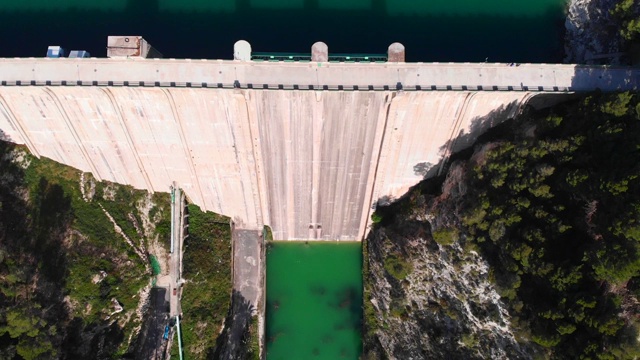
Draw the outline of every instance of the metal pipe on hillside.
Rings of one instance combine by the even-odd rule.
[[[175,189],[173,185],[170,186],[171,192],[171,236],[170,253],[173,254],[174,248],[174,237],[175,239],[174,230],[174,225],[175,205]]]
[[[179,356],[180,360],[183,360],[183,352],[182,345],[181,334],[180,325],[179,316],[176,316],[176,323],[178,339],[179,347]]]

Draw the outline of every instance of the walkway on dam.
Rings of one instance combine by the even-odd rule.
[[[227,330],[228,336],[222,348],[220,359],[240,359],[242,341],[252,321],[252,317],[257,315],[261,350],[263,346],[262,336],[264,327],[264,306],[260,303],[263,299],[265,287],[263,286],[264,274],[262,231],[239,229],[234,227],[232,231],[233,255],[233,287],[231,315],[233,320]]]
[[[175,59],[105,59],[95,58],[81,59],[59,58],[0,58],[0,81],[2,85],[53,85],[152,86],[233,87],[260,89],[391,90],[476,90],[543,91],[589,91],[598,88],[604,91],[627,90],[638,90],[640,82],[640,69],[559,64],[452,63],[350,63],[308,62],[271,62]]]
[[[234,228],[232,233],[233,253],[233,289],[241,295],[250,307],[250,311],[252,315],[257,313],[262,295],[262,256],[262,231],[239,229]]]

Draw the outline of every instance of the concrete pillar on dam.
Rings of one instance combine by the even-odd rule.
[[[244,40],[238,40],[234,45],[234,60],[246,61],[250,61],[251,59],[251,55],[252,51],[250,43]]]
[[[405,49],[404,45],[398,42],[395,42],[390,45],[388,49],[388,62],[405,62]]]
[[[328,62],[328,46],[323,42],[317,42],[312,45],[311,52],[311,60],[315,62]]]

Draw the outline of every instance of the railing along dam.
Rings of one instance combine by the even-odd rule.
[[[438,172],[437,164],[450,153],[470,145],[480,131],[515,115],[534,95],[577,91],[638,89],[639,70],[563,65],[453,64],[391,63],[354,64],[313,62],[305,63],[261,63],[248,61],[128,59],[91,59],[0,59],[0,127],[2,138],[28,147],[35,156],[44,156],[93,174],[96,178],[156,191],[167,191],[174,180],[184,190],[193,202],[206,209],[233,217],[238,227],[255,228],[270,224],[276,239],[362,240],[367,228],[369,217],[375,202],[399,197],[430,173]]]

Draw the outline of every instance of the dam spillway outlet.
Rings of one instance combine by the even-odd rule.
[[[266,343],[268,360],[289,359],[324,359],[331,360],[340,359],[357,360],[361,354],[362,294],[362,251],[360,242],[272,242],[267,248],[267,278]]]

